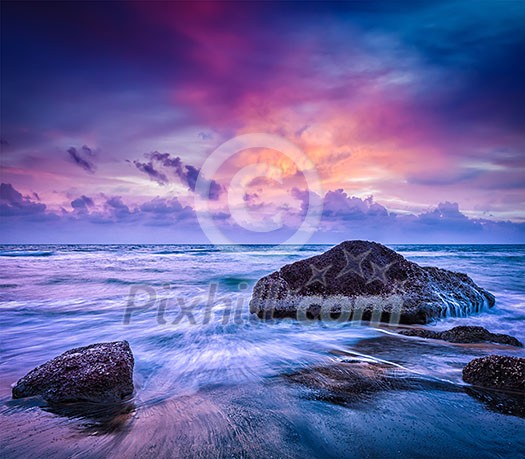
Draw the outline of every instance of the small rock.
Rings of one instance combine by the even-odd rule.
[[[446,331],[439,332],[425,329],[412,329],[399,331],[399,334],[407,336],[415,336],[428,339],[438,339],[454,343],[477,343],[488,342],[519,347],[523,346],[521,342],[515,338],[509,335],[492,333],[483,327],[475,326],[458,326]]]
[[[34,369],[18,381],[11,391],[14,399],[40,395],[49,403],[55,403],[87,401],[92,402],[117,402],[132,394],[134,389],[133,382],[133,375],[134,359],[128,341],[122,341],[106,343],[99,343],[70,350]]]
[[[468,383],[480,387],[519,392],[525,392],[525,358],[491,355],[491,356],[474,359],[463,368],[463,380]]]

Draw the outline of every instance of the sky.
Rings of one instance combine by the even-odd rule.
[[[303,242],[335,243],[348,239],[369,239],[387,243],[525,243],[525,1],[272,2],[1,2],[1,130],[0,243],[281,243],[291,241],[302,227]],[[209,167],[221,144],[244,137],[254,140]],[[284,141],[281,150],[261,139]]]

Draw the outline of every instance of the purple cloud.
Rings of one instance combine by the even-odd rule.
[[[84,195],[82,195],[82,196],[72,201],[71,202],[71,207],[76,210],[80,211],[84,211],[88,209],[88,207],[93,207],[94,205],[94,201],[90,198]]]
[[[385,207],[373,201],[373,197],[369,197],[363,200],[357,197],[351,197],[341,189],[327,192],[324,198],[323,205],[323,217],[331,220],[331,218],[344,220],[351,219],[358,219],[368,217],[388,217],[389,213]]]
[[[141,162],[134,159],[133,163],[137,169],[143,172],[149,176],[152,180],[157,182],[158,184],[163,185],[167,184],[169,181],[166,175],[156,169],[151,161],[147,162]]]
[[[10,184],[2,183],[0,186],[0,214],[5,217],[14,216],[26,216],[43,215],[46,209],[46,205],[42,203],[36,203],[29,198],[24,196],[19,192]]]
[[[167,240],[207,242],[199,228],[194,208],[182,203],[175,197],[158,197],[139,204],[133,203],[129,197],[113,196],[106,197],[102,203],[97,205],[92,198],[82,195],[71,202],[71,212],[64,209],[52,210],[43,203],[35,202],[32,197],[24,196],[10,184],[2,183],[0,187],[0,210],[3,217],[0,223],[3,241],[34,242],[31,238],[35,235],[53,235],[56,241],[83,242],[96,240],[101,241],[110,234],[123,241],[161,243]],[[319,243],[333,243],[346,239],[371,239],[387,243],[523,243],[525,239],[525,223],[470,218],[461,211],[457,203],[446,201],[440,203],[434,208],[418,214],[401,215],[391,212],[371,198],[363,199],[349,195],[341,189],[326,192],[323,201],[325,206],[321,221],[312,241]],[[310,199],[319,198],[304,190],[292,189],[292,195],[302,203],[299,211],[285,205],[278,207],[284,212],[283,219],[285,226],[273,235],[263,234],[265,242],[274,243],[283,242],[279,237],[294,231],[293,223],[301,221]],[[214,217],[216,224],[223,230],[247,243],[254,240],[254,234],[239,229],[230,214],[219,210]],[[246,202],[257,200],[256,196],[247,194],[245,198]],[[156,227],[161,233],[151,232],[151,227]]]
[[[169,182],[167,175],[159,171],[156,167],[156,165],[172,170],[179,179],[193,192],[195,192],[196,184],[200,174],[200,169],[194,166],[184,164],[180,157],[173,157],[168,153],[161,153],[155,150],[154,152],[144,155],[151,160],[147,162],[132,161],[134,165],[140,170],[162,185]],[[223,191],[223,187],[219,183],[214,180],[205,180],[209,185],[209,194],[208,198],[212,200],[218,200]]]
[[[93,156],[93,151],[88,147],[84,145],[79,151],[74,147],[70,147],[67,152],[72,160],[76,164],[86,171],[90,173],[95,173],[96,168],[93,162],[89,160],[82,156],[82,154],[90,156]]]

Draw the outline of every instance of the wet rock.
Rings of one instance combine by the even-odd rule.
[[[492,307],[495,302],[494,296],[475,284],[467,275],[433,267],[421,267],[381,244],[365,241],[346,241],[320,255],[285,266],[279,270],[259,280],[255,286],[250,304],[250,310],[261,318],[275,318],[290,317],[300,319],[345,320],[357,320],[412,324],[425,324],[436,318],[478,312],[487,307]]]
[[[402,330],[398,332],[400,334],[406,336],[410,336],[423,338],[428,339],[441,339],[441,332],[438,332],[430,330],[424,329],[410,329],[408,330]]]
[[[481,402],[490,410],[498,413],[520,417],[525,417],[525,393],[521,394],[517,393],[502,392],[493,390],[482,389],[471,387],[467,387],[465,390],[467,394]]]
[[[479,387],[495,389],[506,391],[525,393],[525,358],[491,355],[491,356],[474,359],[463,368],[463,380],[468,383]]]
[[[366,399],[372,394],[384,391],[399,390],[424,390],[428,389],[443,390],[454,390],[454,387],[449,384],[415,375],[394,365],[377,362],[362,361],[355,359],[346,359],[332,364],[309,367],[285,376],[288,381],[305,386],[314,391],[314,398],[340,404],[345,404]]]
[[[48,403],[79,402],[119,402],[133,393],[133,374],[134,360],[128,341],[117,341],[119,342],[101,343],[95,344],[70,350],[34,369],[18,381],[11,391],[14,399],[32,396],[42,396]]]
[[[518,347],[524,346],[519,340],[509,335],[492,333],[483,327],[475,326],[458,326],[446,331],[439,332],[425,329],[412,329],[399,331],[399,334],[407,336],[413,336],[430,339],[437,339],[455,343],[480,343],[487,342],[513,346]]]
[[[379,364],[375,364],[366,362],[347,362],[343,361],[331,365],[310,367],[295,373],[286,376],[287,380],[302,384],[313,389],[318,389],[334,393],[359,395],[364,392],[376,391],[388,388],[390,385],[386,376],[386,367]]]
[[[387,377],[387,367],[380,364],[365,362],[343,361],[328,365],[310,367],[285,376],[288,381],[302,385],[312,390],[316,399],[342,404],[360,400],[369,395],[380,391],[392,389],[395,385],[395,380]]]

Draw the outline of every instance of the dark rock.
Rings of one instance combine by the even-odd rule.
[[[408,336],[418,337],[428,339],[441,339],[441,332],[431,331],[433,330],[419,329],[409,329],[407,330],[403,330],[399,331],[399,334],[403,335]]]
[[[288,317],[303,319],[384,321],[394,323],[423,324],[440,317],[461,315],[478,312],[487,307],[492,307],[495,302],[494,296],[476,285],[467,275],[433,267],[421,267],[381,244],[365,241],[346,241],[320,255],[285,266],[279,270],[259,280],[255,286],[249,309],[261,318],[275,318]]]
[[[516,416],[525,418],[525,394],[504,392],[488,389],[482,389],[471,387],[467,387],[465,390],[467,394],[483,403],[489,410],[503,414]]]
[[[375,393],[382,391],[394,389],[396,385],[396,380],[387,376],[388,367],[381,364],[365,362],[342,361],[327,365],[310,367],[284,376],[289,382],[299,384],[306,387],[312,391],[311,395],[316,399],[343,405],[354,402],[363,400]]]
[[[385,363],[362,361],[355,359],[346,359],[332,364],[309,367],[285,376],[288,381],[302,385],[312,390],[316,399],[327,401],[340,404],[345,404],[366,399],[371,395],[379,392],[397,390],[457,390],[454,386],[437,380],[429,379],[413,374],[394,365]]]
[[[387,389],[391,385],[386,376],[386,372],[388,367],[380,364],[364,362],[342,361],[331,365],[317,366],[304,369],[299,372],[284,376],[289,380],[306,386],[312,389],[317,389],[331,392],[337,394],[351,394],[358,395],[362,393]]]
[[[94,344],[70,350],[34,369],[16,383],[12,391],[13,399],[41,395],[48,403],[77,402],[118,402],[125,398],[133,393],[133,375],[134,359],[129,345],[127,341]]]
[[[463,380],[468,383],[479,387],[495,389],[506,391],[521,392],[525,393],[525,358],[491,355],[491,356],[474,359],[463,368]]]
[[[523,346],[521,342],[515,338],[509,335],[492,333],[483,327],[475,326],[458,326],[446,331],[439,332],[425,329],[412,329],[399,331],[400,334],[407,336],[415,336],[430,339],[439,339],[454,343],[478,343],[487,342],[507,345],[519,347]]]

